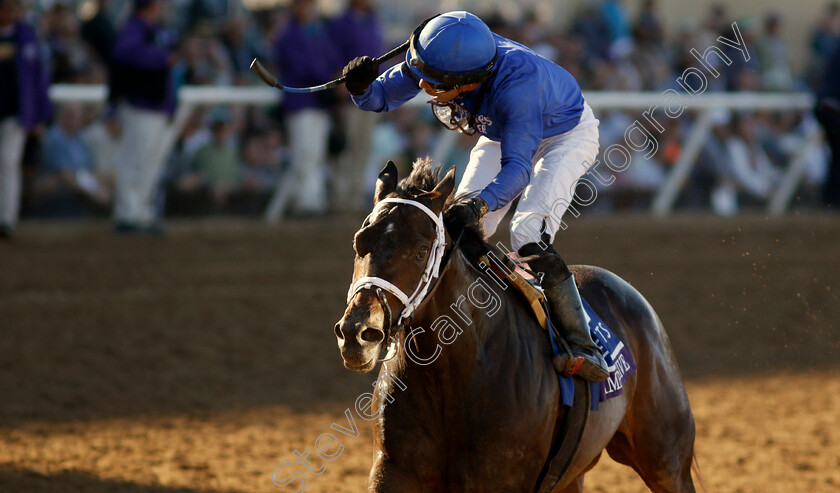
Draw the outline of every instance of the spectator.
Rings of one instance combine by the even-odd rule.
[[[224,86],[233,84],[234,78],[232,67],[224,45],[217,38],[216,33],[211,24],[200,24],[195,26],[191,34],[183,43],[183,49],[186,73],[184,83],[192,85],[209,85]]]
[[[726,11],[724,4],[714,4],[709,8],[708,15],[703,23],[702,30],[698,39],[699,46],[711,46],[720,35],[724,35],[731,34],[730,27],[731,20]]]
[[[677,39],[674,44],[672,67],[672,75],[670,81],[673,88],[676,79],[687,69],[698,65],[698,61],[691,53],[692,49],[697,50],[701,47],[713,46],[717,36],[708,26],[714,26],[717,22],[716,14],[711,16],[706,28],[701,29],[694,19],[688,19],[683,22],[678,33]],[[707,77],[708,86],[707,92],[725,91],[726,87],[725,77]],[[719,56],[709,56],[704,60],[719,73],[724,73],[726,66]]]
[[[717,211],[725,215],[732,215],[738,210],[741,197],[751,202],[768,200],[781,178],[781,171],[773,165],[760,143],[757,131],[757,121],[755,115],[743,114],[735,117],[730,130],[730,135],[725,142],[727,161],[727,167],[721,177],[715,192],[718,205]]]
[[[20,21],[21,8],[18,0],[0,0],[0,239],[10,238],[17,223],[20,204],[21,180],[21,162],[26,134],[50,119],[51,108],[48,96],[49,73],[42,47],[32,27]]]
[[[217,110],[212,116],[211,123],[212,141],[197,150],[192,158],[190,166],[191,174],[185,177],[182,182],[191,182],[190,186],[203,188],[209,195],[215,210],[223,210],[231,195],[236,191],[241,179],[237,151],[229,142],[230,132],[229,118],[225,112]]]
[[[175,108],[175,90],[171,68],[178,58],[173,51],[176,37],[161,24],[165,3],[161,0],[134,0],[134,13],[118,33],[113,52],[114,63],[111,80],[110,100],[117,105],[123,134],[116,157],[117,182],[114,211],[115,231],[121,233],[158,233],[162,230],[156,222],[155,193],[159,176],[165,160],[164,140],[170,129],[169,120]]]
[[[657,9],[656,0],[644,0],[641,11],[637,19],[634,29],[637,37],[640,37],[647,43],[658,45],[664,44],[664,32],[660,18]],[[638,31],[642,32],[641,36]]]
[[[662,29],[655,12],[655,5],[653,1],[647,1],[644,6],[644,10],[635,26],[633,31],[634,49],[629,58],[638,70],[642,90],[661,90],[673,84],[674,78],[671,72],[671,57],[667,47],[662,41]]]
[[[339,210],[354,212],[367,209],[368,204],[364,202],[364,170],[371,154],[373,129],[379,117],[378,113],[358,111],[348,100],[343,106],[341,115],[346,133],[346,149],[338,161],[338,168],[334,178],[335,208]],[[370,0],[350,0],[347,10],[331,23],[331,34],[340,56],[340,62],[344,64],[357,57],[366,56],[373,58],[381,54],[383,47],[383,36],[379,21]]]
[[[278,193],[283,183],[278,184],[278,190],[265,213],[268,220],[277,220],[282,215],[287,195],[292,200],[295,211],[303,215],[323,215],[327,210],[326,177],[325,163],[330,125],[329,108],[335,103],[326,99],[335,97],[335,93],[321,92],[302,94],[284,93],[281,106],[291,148],[291,168],[293,184],[288,184],[291,194]],[[302,87],[321,84],[335,77],[340,66],[336,49],[332,42],[326,25],[316,12],[314,0],[292,0],[290,19],[275,41],[275,55],[282,82],[287,86]]]
[[[840,3],[836,2],[830,2],[821,15],[817,26],[812,33],[810,41],[811,57],[811,65],[809,71],[809,84],[814,90],[818,90],[822,83],[827,64],[831,56],[840,44]]]
[[[762,72],[757,55],[757,33],[756,18],[748,17],[738,21],[737,23],[743,39],[743,46],[736,48],[728,46],[724,51],[732,63],[725,68],[725,73],[728,91],[753,91],[761,88],[761,80],[759,76]],[[744,50],[751,55],[748,61],[740,50]]]
[[[250,64],[254,58],[264,59],[265,57],[258,42],[249,34],[246,17],[238,17],[223,24],[221,33],[223,45],[228,59],[228,63],[233,73],[234,83],[238,85],[244,84],[255,79],[253,73],[250,69]]]
[[[234,212],[251,214],[258,213],[264,210],[279,179],[283,163],[283,157],[280,133],[274,130],[264,130],[247,136],[244,140],[242,148],[242,166],[241,170],[242,182],[241,193],[233,205]]]
[[[106,67],[110,65],[111,55],[111,50],[114,44],[116,37],[116,31],[107,11],[109,0],[96,0],[90,4],[93,11],[88,14],[90,16],[81,25],[81,37],[90,47],[99,59],[99,62]]]
[[[620,57],[627,54],[632,48],[631,31],[627,13],[625,8],[621,0],[602,0],[600,7],[600,14],[603,21],[608,30],[610,43],[608,50],[608,55]]]
[[[58,4],[53,7],[45,17],[45,28],[46,39],[51,53],[52,77],[56,83],[86,83],[101,82],[104,76],[100,66],[96,66],[87,47],[80,37],[78,21],[74,14],[66,5]]]
[[[111,191],[107,184],[108,180],[95,174],[92,156],[81,135],[83,116],[81,107],[77,104],[65,104],[58,109],[57,123],[49,129],[43,142],[44,169],[36,187],[49,215],[65,217],[82,215],[90,204],[101,210],[105,209],[111,200]]]
[[[714,212],[723,216],[729,216],[737,212],[737,194],[733,182],[729,177],[729,154],[726,143],[731,133],[731,115],[728,109],[714,110],[712,117],[712,125],[711,132],[705,143],[698,157],[698,162],[693,174],[712,182],[709,192],[709,202]]]
[[[210,25],[214,28],[220,27],[227,19],[236,18],[244,13],[244,9],[241,0],[187,0],[189,4],[186,11],[186,28],[191,29],[199,25]]]
[[[788,59],[788,50],[785,42],[781,36],[781,19],[777,13],[770,13],[765,17],[764,36],[757,45],[757,55],[761,69],[762,86],[764,90],[777,91],[790,91],[794,89],[794,81],[793,72]]]
[[[840,211],[840,48],[833,53],[827,65],[824,78],[817,95],[817,105],[816,114],[820,124],[823,128],[829,146],[831,158],[827,176],[823,190],[823,200],[826,206]]]
[[[583,41],[584,52],[584,59],[604,59],[608,56],[609,46],[611,41],[609,28],[604,20],[599,14],[595,6],[590,4],[585,4],[582,9],[574,19],[572,25],[572,33]]]
[[[212,133],[205,124],[205,113],[201,111],[196,111],[187,122],[182,131],[180,146],[180,161],[179,166],[181,170],[186,170],[191,162],[194,155],[198,150],[211,142],[212,138]]]
[[[191,215],[207,212],[209,208],[209,199],[205,200],[192,192],[199,189],[195,180],[196,186],[188,187],[189,191],[185,190],[183,177],[192,175],[191,167],[195,153],[201,148],[212,141],[212,133],[205,123],[206,112],[201,109],[196,109],[190,116],[184,124],[180,135],[167,160],[162,180],[162,185],[166,190],[165,212],[167,216]]]
[[[277,7],[275,8],[254,11],[252,18],[255,29],[255,43],[259,52],[266,55],[274,53],[274,42],[278,34],[288,22],[288,14],[287,9]],[[266,57],[273,62],[273,57]]]
[[[618,209],[640,209],[649,206],[655,191],[663,185],[666,175],[666,165],[670,164],[667,151],[675,133],[675,127],[672,121],[668,121],[665,133],[656,141],[650,141],[649,147],[639,151],[635,150],[631,152],[631,165],[624,171],[616,174],[616,180],[610,191],[614,196],[614,207]],[[657,132],[648,121],[641,121],[642,125],[647,132]],[[654,152],[654,146],[659,148]]]
[[[763,140],[771,159],[779,166],[783,167],[797,159],[803,159],[803,168],[802,181],[799,190],[797,202],[801,204],[822,205],[822,193],[826,180],[830,158],[827,145],[821,145],[813,146],[809,144],[810,137],[819,125],[817,119],[809,112],[781,111],[772,115],[768,127],[768,131]]]

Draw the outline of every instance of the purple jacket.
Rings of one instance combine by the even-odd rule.
[[[170,113],[174,111],[176,100],[174,82],[171,69],[168,62],[172,50],[175,44],[175,35],[161,25],[148,24],[138,17],[132,17],[123,26],[117,35],[112,53],[113,65],[111,76],[111,102],[125,100],[137,107]]]
[[[330,27],[331,34],[339,52],[342,64],[346,64],[354,58],[367,55],[373,58],[381,54],[383,43],[382,30],[375,12],[360,13],[352,9],[348,9],[341,15],[333,20]]]
[[[20,22],[16,26],[16,64],[18,80],[18,95],[19,99],[18,116],[20,124],[28,130],[41,123],[48,121],[52,115],[52,107],[49,97],[48,91],[50,83],[50,75],[45,51],[32,28],[24,23]]]
[[[293,18],[283,29],[275,42],[275,57],[279,73],[280,82],[284,85],[292,87],[307,87],[322,84],[336,78],[341,65],[337,48],[333,43],[326,25],[320,21],[307,26],[301,26]],[[284,93],[281,106],[284,111],[291,112],[307,108],[326,108],[325,93],[310,93],[300,94]]]

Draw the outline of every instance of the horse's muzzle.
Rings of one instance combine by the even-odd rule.
[[[349,369],[365,373],[371,371],[376,365],[381,346],[386,336],[382,328],[384,320],[384,314],[375,298],[365,294],[359,293],[351,302],[346,311],[343,318],[335,325],[334,329],[338,344],[345,366]]]

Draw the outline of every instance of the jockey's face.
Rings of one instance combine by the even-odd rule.
[[[443,102],[448,102],[458,97],[463,93],[471,91],[477,88],[481,84],[479,83],[468,84],[463,86],[456,86],[451,89],[441,92],[425,80],[421,80],[419,86],[436,101]]]

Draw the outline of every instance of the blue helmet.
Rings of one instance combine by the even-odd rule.
[[[498,57],[496,43],[494,36],[485,23],[476,16],[466,11],[456,11],[435,16],[420,24],[410,38],[410,46],[406,56],[406,67],[414,77],[436,85],[453,86],[485,81],[490,75]]]

